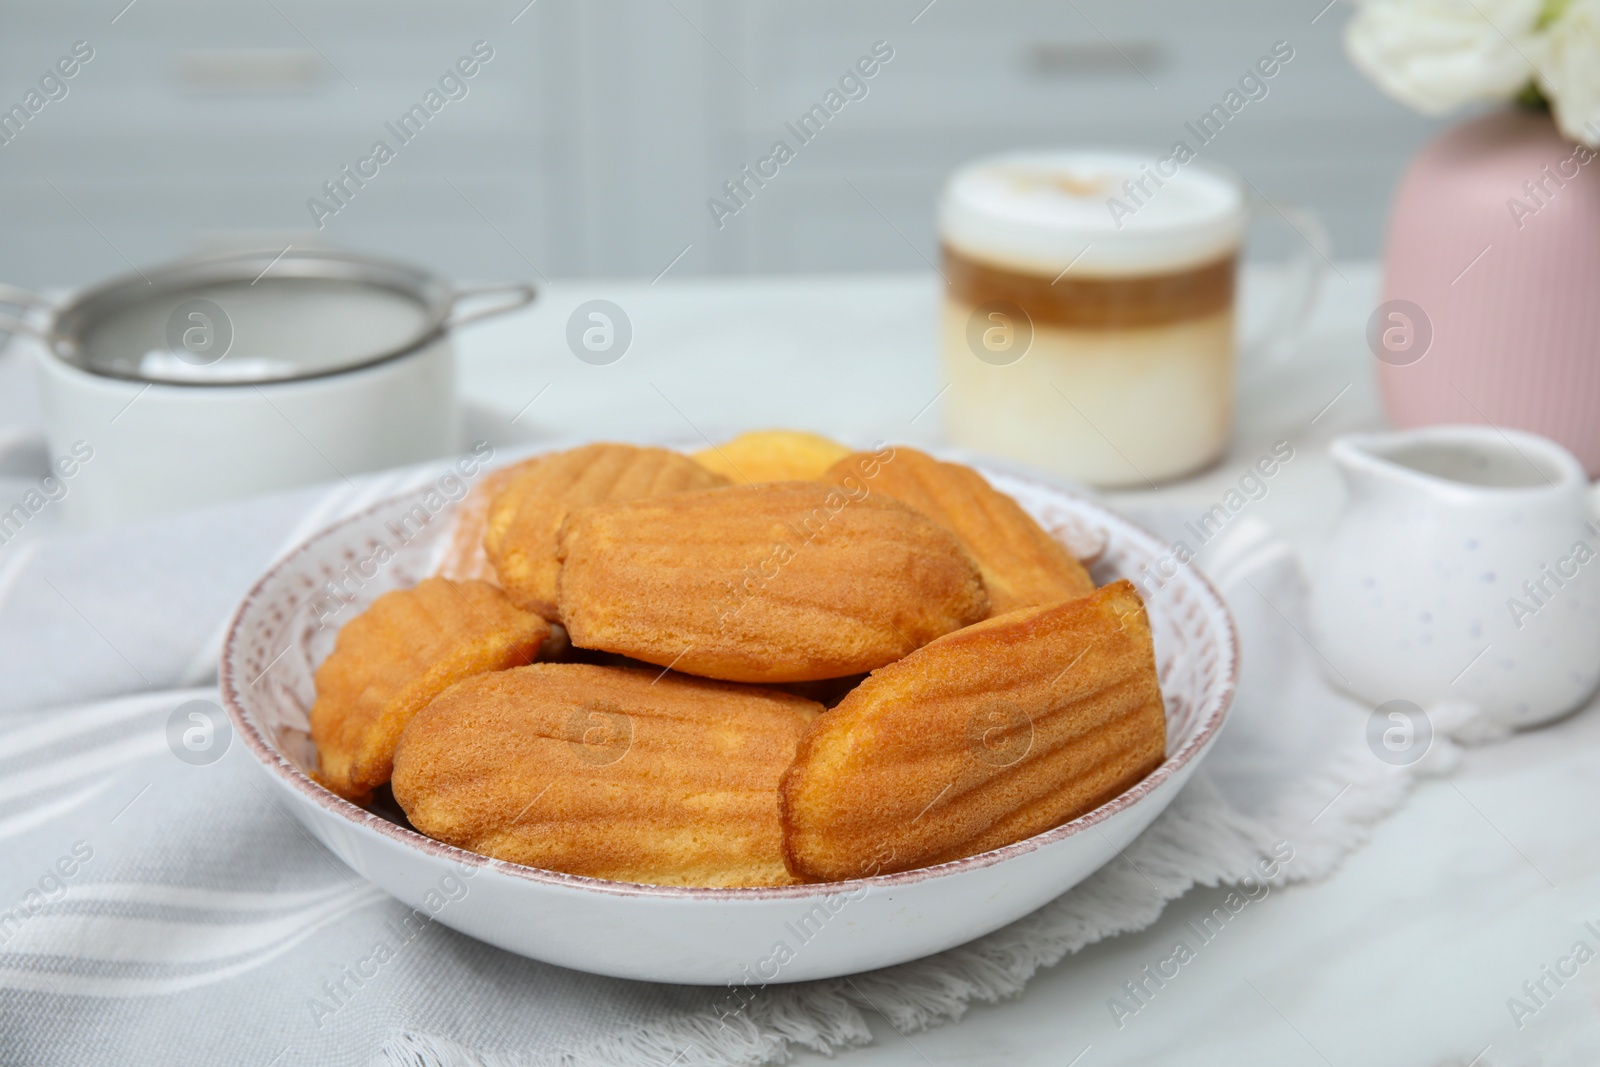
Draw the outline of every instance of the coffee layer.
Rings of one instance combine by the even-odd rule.
[[[1169,273],[1124,277],[1072,277],[1070,271],[1056,278],[1004,269],[972,259],[947,245],[943,248],[944,270],[952,298],[976,307],[994,301],[1009,301],[1025,310],[1034,323],[1092,329],[1116,329],[1163,325],[1214,315],[1233,303],[1237,257],[1231,255],[1202,266]]]

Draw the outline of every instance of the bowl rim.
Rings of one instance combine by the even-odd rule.
[[[421,486],[393,495],[319,530],[275,561],[250,588],[229,621],[221,653],[218,691],[234,728],[258,762],[305,801],[355,827],[375,832],[396,844],[463,868],[494,871],[533,883],[612,896],[715,901],[764,901],[831,897],[875,888],[894,889],[992,866],[1070,838],[1130,808],[1177,776],[1209,746],[1224,724],[1236,694],[1240,662],[1237,628],[1222,596],[1199,569],[1186,568],[1200,595],[1224,622],[1227,660],[1216,705],[1187,743],[1132,787],[1077,819],[999,848],[935,865],[851,880],[757,887],[682,887],[623,882],[543,869],[489,857],[438,841],[358,806],[332,793],[293,764],[263,735],[247,712],[231,664],[242,621],[270,584],[311,547],[428,488]],[[1005,478],[1073,500],[1076,505],[1104,516],[1159,545],[1162,540],[1151,531],[1085,495],[1034,478],[997,470]]]

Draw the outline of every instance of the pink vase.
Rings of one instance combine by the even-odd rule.
[[[1367,337],[1379,359],[1380,386],[1390,421],[1398,428],[1444,423],[1482,423],[1534,432],[1554,439],[1576,454],[1592,479],[1600,474],[1600,157],[1561,138],[1548,115],[1521,109],[1494,113],[1449,130],[1425,147],[1405,173],[1392,210],[1385,257],[1384,304],[1375,315]]]

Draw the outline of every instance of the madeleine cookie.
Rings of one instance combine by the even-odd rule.
[[[806,726],[823,710],[818,704],[785,694],[647,670],[577,664],[538,664],[470,679],[444,692],[410,722],[396,753],[392,790],[414,826],[430,837],[498,859],[595,878],[673,886],[761,886],[793,883],[782,858],[776,787]]]
[[[694,453],[693,458],[708,469],[725,476],[734,484],[755,484],[772,481],[817,480],[836,462],[851,453],[846,446],[814,433],[790,430],[764,430],[744,433],[723,444]]]
[[[483,582],[428,578],[411,589],[386,592],[340,630],[333,650],[315,673],[316,699],[310,712],[310,732],[319,754],[318,780],[336,794],[364,804],[373,789],[389,780],[395,743],[412,715],[448,686],[467,677],[531,662],[551,629],[542,618],[516,608],[498,588]]]
[[[781,786],[785,859],[794,875],[811,881],[859,878],[946,862],[1010,844],[1077,818],[1129,789],[1158,766],[1165,757],[1165,720],[1147,617],[1134,587],[1124,579],[1080,599],[1001,615],[941,638],[871,676],[810,727]]]
[[[952,531],[978,562],[995,616],[1026,607],[1076,598],[1094,591],[1095,585],[1080,563],[1009,496],[994,489],[977,471],[960,464],[943,462],[914,449],[898,445],[875,453],[854,453],[832,466],[822,479],[859,491],[885,494],[916,509]]]
[[[907,506],[881,496],[852,499],[847,491],[818,482],[786,482],[673,495],[573,511],[561,533],[560,611],[575,646],[614,652],[700,676],[747,682],[794,682],[846,676],[884,666],[937,637],[987,616],[989,604],[976,566],[952,533]]]
[[[558,622],[558,586],[557,533],[571,509],[611,501],[623,501],[727,484],[727,479],[706,469],[685,455],[660,448],[600,443],[549,455],[513,479],[490,504],[483,546],[506,592],[517,605]]]
[[[437,576],[454,580],[481,580],[499,585],[498,576],[486,553],[483,543],[488,523],[489,509],[494,499],[517,477],[541,461],[544,457],[535,457],[486,473],[462,500],[455,513],[444,555],[436,572]]]

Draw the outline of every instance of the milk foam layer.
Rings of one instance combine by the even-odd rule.
[[[1223,170],[1195,161],[1180,166],[1172,159],[1109,151],[1022,152],[979,160],[955,172],[945,185],[939,208],[939,229],[943,243],[963,255],[1002,269],[1053,276],[1070,266],[1073,273],[1091,277],[1169,273],[1211,262],[1234,251],[1242,240],[1247,210],[1240,182]]]

